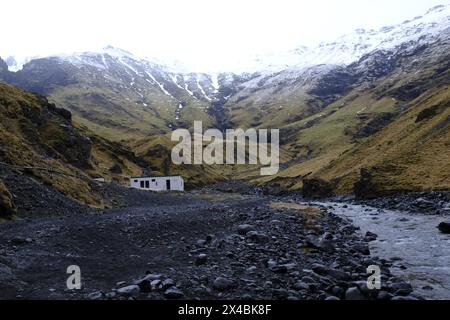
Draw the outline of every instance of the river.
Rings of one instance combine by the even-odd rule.
[[[370,244],[372,254],[381,258],[393,261],[392,273],[411,283],[416,293],[427,299],[450,299],[450,235],[441,233],[437,228],[438,224],[447,218],[422,214],[411,214],[404,212],[380,209],[366,206],[329,202],[331,203],[319,203],[328,207],[330,211],[339,216],[349,218],[356,226],[360,227],[363,234],[369,231],[378,235],[378,239]]]

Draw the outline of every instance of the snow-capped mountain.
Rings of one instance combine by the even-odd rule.
[[[331,43],[325,43],[313,48],[301,46],[284,54],[260,57],[248,63],[243,60],[240,70],[215,74],[192,72],[175,63],[168,64],[156,59],[142,58],[121,49],[109,47],[94,51],[55,55],[31,60],[21,68],[17,60],[11,58],[5,63],[13,72],[0,74],[3,79],[25,89],[46,95],[81,118],[86,125],[96,129],[100,126],[110,137],[121,127],[125,133],[143,131],[147,133],[164,132],[175,127],[186,126],[199,119],[221,126],[229,120],[235,124],[258,126],[262,123],[271,124],[271,118],[283,124],[316,112],[339,98],[361,82],[369,83],[387,75],[402,64],[417,62],[408,72],[416,72],[422,61],[432,65],[433,57],[443,58],[450,47],[450,5],[434,7],[424,15],[391,27],[385,27],[378,30],[358,30]]]
[[[363,56],[375,50],[391,50],[405,43],[410,43],[416,45],[431,43],[450,37],[450,5],[440,5],[431,9],[423,15],[396,25],[384,27],[378,30],[369,30],[359,29],[352,33],[343,36],[333,42],[327,43],[321,43],[314,47],[310,47],[300,46],[293,50],[267,55],[258,56],[253,61],[245,63],[247,67],[245,71],[280,71],[291,67],[300,68],[304,68],[322,64],[335,65],[348,65],[358,60]]]
[[[375,50],[391,50],[400,45],[408,42],[415,45],[435,42],[450,37],[450,5],[440,5],[431,9],[423,15],[396,25],[383,27],[378,30],[357,29],[352,33],[342,36],[333,42],[321,43],[316,46],[308,47],[301,45],[286,52],[274,52],[270,54],[257,55],[251,59],[243,59],[236,61],[232,69],[220,70],[224,73],[233,73],[237,74],[259,72],[276,72],[290,68],[300,69],[322,64],[333,65],[348,65],[358,60],[363,56]],[[93,52],[64,54],[54,55],[74,63],[86,63],[93,54],[106,55],[119,59],[130,58],[140,61],[144,61],[172,73],[199,73],[198,70],[190,70],[179,61],[169,61],[159,58],[140,58],[124,50],[111,47],[107,47]],[[10,56],[6,61],[10,71],[16,72],[22,68],[24,64],[35,58]],[[96,66],[103,67],[102,63]]]

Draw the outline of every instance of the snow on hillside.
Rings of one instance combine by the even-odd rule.
[[[359,29],[352,33],[345,35],[330,43],[322,43],[315,47],[309,48],[302,46],[287,52],[256,57],[252,62],[247,64],[247,71],[279,71],[291,67],[307,67],[324,64],[337,65],[347,65],[358,60],[364,55],[379,49],[390,50],[404,43],[413,42],[416,44],[431,43],[442,38],[450,36],[450,5],[442,5],[430,9],[426,14],[404,22],[398,25],[384,27],[378,30],[369,30]]]
[[[238,74],[249,72],[271,72],[284,70],[292,67],[301,68],[324,64],[331,65],[345,65],[356,61],[366,54],[378,49],[390,50],[399,45],[410,42],[417,44],[430,43],[450,35],[450,5],[441,5],[433,8],[423,15],[397,25],[384,27],[378,30],[369,30],[359,29],[349,34],[345,35],[330,43],[323,43],[311,48],[301,46],[286,52],[275,52],[271,54],[258,55],[251,59],[236,61],[233,70],[220,70],[220,72],[230,72]],[[108,68],[107,57],[118,60],[135,73],[127,60],[143,61],[166,72],[182,74],[199,72],[196,70],[188,70],[178,61],[166,61],[150,58],[141,59],[131,53],[124,50],[109,46],[98,51],[79,53],[54,55],[74,64],[89,64],[99,68]],[[7,62],[10,71],[15,72],[23,68],[23,64],[32,59],[24,57],[9,57]],[[217,90],[217,77],[212,76],[213,87]],[[102,61],[94,58],[100,56]]]

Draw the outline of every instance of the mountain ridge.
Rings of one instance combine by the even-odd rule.
[[[123,50],[109,47],[100,52],[90,52],[32,60],[17,72],[9,72],[5,63],[0,61],[0,79],[26,89],[48,96],[50,101],[71,111],[75,121],[103,138],[126,146],[151,163],[153,156],[160,169],[168,167],[168,155],[171,148],[170,133],[177,128],[192,128],[194,120],[203,121],[204,128],[249,128],[280,129],[283,154],[282,171],[272,178],[260,178],[251,170],[214,170],[210,172],[216,177],[222,174],[249,179],[258,184],[275,185],[293,191],[302,189],[304,180],[315,177],[334,180],[323,170],[352,150],[370,143],[374,136],[381,133],[390,134],[388,128],[412,108],[420,108],[412,102],[424,95],[438,94],[435,90],[449,85],[450,19],[448,6],[438,6],[423,16],[393,27],[380,28],[384,34],[374,46],[345,47],[357,53],[357,59],[339,64],[300,65],[277,71],[235,74],[175,73],[165,66],[139,58]],[[362,172],[352,172],[349,182],[336,185],[336,191],[351,192]],[[364,43],[361,37],[369,41],[380,32],[359,30],[350,43]],[[323,46],[329,54],[342,45]],[[196,181],[201,181],[201,176],[194,170]],[[302,48],[296,54],[305,54],[306,49]],[[391,37],[400,31],[403,37]]]
[[[201,73],[212,75],[223,73],[233,73],[237,74],[261,72],[267,73],[281,71],[290,68],[305,68],[320,64],[341,65],[349,65],[375,49],[392,49],[402,43],[410,41],[421,41],[425,43],[439,39],[441,34],[448,33],[450,26],[450,4],[434,6],[422,15],[400,23],[375,29],[366,30],[361,28],[355,30],[351,33],[345,34],[330,42],[321,42],[316,45],[308,46],[300,45],[288,51],[269,54],[256,54],[254,58],[240,62],[247,67],[222,70],[195,70],[187,68],[179,61],[171,61],[163,59],[139,57],[125,50],[111,46],[92,51],[56,54],[19,58],[12,56],[6,56],[6,61],[11,71],[16,72],[22,69],[25,64],[37,58],[68,57],[78,56],[84,54],[98,54],[107,53],[113,55],[126,56],[164,67],[166,71],[180,74]]]

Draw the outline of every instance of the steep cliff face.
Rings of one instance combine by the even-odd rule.
[[[0,219],[2,218],[9,217],[16,213],[16,210],[13,203],[11,194],[7,188],[1,180],[0,181]]]
[[[103,199],[101,194],[95,191],[93,178],[99,177],[120,182],[126,182],[127,176],[140,174],[146,163],[120,146],[109,143],[86,130],[74,124],[71,119],[71,113],[66,110],[57,107],[42,96],[25,92],[10,85],[0,84],[0,177],[6,182],[1,184],[2,204],[2,211],[10,214],[13,210],[12,202],[14,201],[14,190],[27,183],[26,178],[31,178],[45,185],[49,186],[79,203],[100,206],[107,204],[107,200]],[[19,177],[13,181],[8,178],[12,176]],[[25,179],[20,181],[20,175]]]

